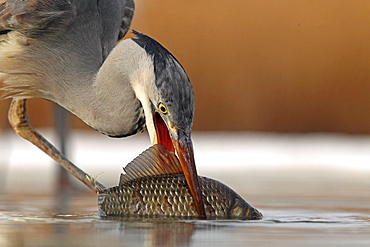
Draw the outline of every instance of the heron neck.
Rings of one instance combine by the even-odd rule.
[[[140,53],[135,48],[134,42],[126,39],[116,46],[109,55],[97,73],[91,85],[84,85],[80,88],[80,92],[75,92],[75,101],[77,97],[79,102],[77,109],[73,103],[68,108],[75,114],[93,128],[105,134],[113,136],[125,136],[130,135],[142,130],[145,126],[144,110],[142,106],[142,102],[138,99],[134,89],[138,84],[138,82],[147,82],[147,74],[142,67],[142,63],[138,62],[140,59]]]

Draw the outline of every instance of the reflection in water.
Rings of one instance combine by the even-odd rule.
[[[90,209],[86,207],[85,211],[91,210],[91,214],[71,214],[53,215],[40,212],[36,208],[32,208],[28,211],[6,211],[1,206],[0,213],[0,246],[50,246],[54,245],[71,246],[104,246],[108,244],[114,246],[187,246],[195,245],[212,246],[224,246],[228,244],[235,246],[244,246],[244,243],[251,243],[275,241],[273,235],[282,234],[287,238],[278,240],[278,243],[285,243],[289,238],[297,235],[302,237],[302,241],[310,241],[322,237],[326,237],[330,243],[336,243],[355,234],[356,238],[353,243],[369,239],[370,225],[370,215],[352,212],[348,213],[340,212],[326,212],[288,209],[283,211],[264,210],[266,217],[263,221],[169,221],[141,219],[122,221],[101,219]]]
[[[153,229],[148,237],[148,241],[150,241],[153,246],[175,246],[176,244],[186,246],[190,244],[190,241],[194,231],[194,224],[175,222],[173,223],[161,223],[153,225]]]
[[[117,242],[124,243],[128,244],[130,246],[134,245],[143,246],[186,246],[190,245],[192,236],[195,229],[195,225],[191,223],[181,222],[140,222],[142,223],[134,222],[117,222],[111,225],[113,228],[108,228],[103,224],[98,224],[99,235],[104,236],[108,233],[109,235],[114,234],[117,238]]]
[[[121,221],[100,219],[90,208],[85,208],[85,212],[91,210],[91,214],[69,214],[55,215],[39,213],[36,208],[30,208],[30,211],[5,211],[3,205],[0,209],[0,246],[122,246],[190,246],[194,245],[211,246],[245,246],[245,243],[272,243],[280,245],[290,243],[299,244],[303,242],[312,243],[319,243],[319,239],[324,237],[331,244],[343,243],[343,239],[349,238],[353,235],[352,245],[369,239],[370,225],[370,216],[359,213],[327,212],[297,210],[276,211],[265,209],[266,219],[259,221],[201,221],[197,220],[191,221],[171,221],[140,219]],[[283,238],[275,239],[277,234],[282,234]]]
[[[317,172],[295,172],[279,169],[280,175],[276,177],[276,172],[244,173],[240,176],[223,174],[221,180],[229,184],[236,183],[235,187],[240,189],[241,194],[261,210],[265,217],[260,221],[217,220],[211,221],[188,220],[140,219],[117,220],[112,218],[104,219],[97,217],[97,199],[95,194],[80,194],[72,197],[68,207],[61,211],[56,209],[54,198],[50,196],[27,196],[10,193],[8,195],[0,194],[0,246],[138,246],[243,246],[247,245],[270,246],[321,246],[323,241],[326,245],[337,246],[365,246],[370,242],[369,174],[361,173],[352,174],[348,172],[342,174],[337,171]],[[248,174],[253,175],[245,179]],[[253,180],[254,175],[259,178]]]
[[[0,207],[0,246],[48,246],[57,244],[65,246],[78,245],[100,246],[109,243],[109,245],[140,246],[188,246],[192,243],[192,239],[196,231],[211,231],[216,227],[211,225],[205,225],[199,224],[203,221],[178,221],[141,219],[126,219],[126,220],[110,218],[111,219],[102,219],[97,216],[96,211],[96,205],[90,205],[86,209],[86,204],[84,204],[84,197],[80,197],[81,202],[80,206],[84,207],[80,210],[91,214],[55,214],[46,210],[46,208],[52,208],[53,198],[36,197],[12,198],[2,196]]]
[[[34,193],[52,193],[50,184],[53,177],[45,171],[50,165],[36,169],[29,160],[21,160],[22,165],[16,170],[7,169],[0,161],[0,247],[17,246],[143,246],[299,246],[342,246],[368,246],[370,241],[370,175],[368,149],[368,138],[349,139],[349,146],[342,139],[310,138],[301,141],[302,136],[278,138],[256,139],[258,141],[244,141],[233,136],[222,137],[222,147],[214,147],[220,137],[208,138],[206,143],[197,147],[198,154],[205,154],[198,159],[198,164],[209,165],[209,169],[203,174],[223,182],[234,189],[255,206],[266,216],[260,221],[234,221],[230,220],[202,221],[197,220],[181,221],[139,219],[123,221],[112,219],[102,219],[97,216],[97,199],[95,194],[86,194],[72,195],[67,208],[55,209],[55,197],[47,196],[34,196]],[[120,159],[124,148],[120,148],[119,152],[115,149],[104,157],[103,164],[111,162],[104,159],[113,157]],[[237,168],[226,170],[217,170],[232,156]],[[90,145],[85,145],[90,148],[82,160],[96,164],[90,157],[93,152]],[[22,157],[25,149],[19,147],[20,153],[14,152],[16,157]],[[116,182],[116,173],[106,180]],[[228,140],[238,147],[224,144]],[[99,144],[100,151],[101,141],[91,141]],[[102,170],[98,170],[93,174],[99,174]],[[217,160],[210,159],[217,156]]]
[[[124,243],[130,246],[189,246],[195,242],[198,243],[209,243],[215,239],[214,234],[223,228],[232,227],[232,224],[226,223],[226,221],[201,221],[196,220],[192,221],[181,221],[138,219],[133,220],[121,221],[116,220],[112,221],[97,220],[97,236],[100,240],[104,239],[108,236],[110,236],[110,241],[114,241],[114,243]]]

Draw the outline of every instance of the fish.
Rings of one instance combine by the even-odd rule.
[[[98,195],[99,216],[103,217],[126,217],[191,219],[200,218],[197,212],[194,200],[191,194],[184,175],[179,161],[174,153],[167,150],[162,144],[157,144],[152,146],[143,152],[125,167],[123,168],[125,173],[121,174],[119,185],[102,190]],[[249,204],[238,194],[233,190],[224,184],[220,182],[210,178],[199,176],[199,180],[201,188],[206,214],[206,219],[230,219],[253,220],[260,220],[263,216],[261,212]]]

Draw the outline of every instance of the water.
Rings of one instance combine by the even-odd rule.
[[[50,160],[42,161],[43,155],[36,150],[26,150],[32,145],[17,147],[16,138],[9,165],[0,165],[0,246],[209,246],[370,246],[370,157],[369,153],[370,141],[369,137],[317,136],[258,136],[249,135],[240,137],[227,135],[216,136],[223,141],[218,143],[215,136],[195,136],[197,160],[200,173],[223,182],[235,190],[249,202],[264,214],[264,220],[257,221],[218,220],[214,221],[194,220],[158,220],[150,219],[118,221],[101,219],[97,214],[97,196],[87,190],[80,192],[81,184],[77,182],[73,191],[80,191],[71,197],[67,207],[58,210],[53,192],[55,183]],[[95,176],[104,170],[102,183],[108,185],[117,185],[121,165],[127,163],[121,158],[133,159],[122,152],[129,149],[117,142],[110,146],[101,139],[94,139],[95,141],[74,146],[79,155],[84,154],[83,146],[87,150],[85,155],[74,158],[77,164],[92,163],[83,169]],[[137,154],[149,145],[145,143],[132,153]],[[101,145],[92,151],[91,143],[97,143]],[[133,140],[121,141],[123,145],[131,144]],[[93,156],[102,153],[102,146],[106,147],[102,157]],[[86,140],[84,136],[79,136],[78,140]],[[105,164],[112,164],[113,170]],[[118,165],[112,162],[119,161]]]
[[[324,197],[289,196],[281,191],[280,196],[262,196],[254,195],[246,199],[263,212],[265,219],[258,221],[219,220],[212,221],[198,220],[160,220],[150,219],[108,220],[97,217],[96,196],[90,193],[83,193],[70,199],[69,206],[61,210],[56,208],[54,197],[50,196],[10,195],[0,195],[0,246],[108,246],[163,246],[267,246],[368,246],[370,242],[370,210],[368,198],[360,196]]]

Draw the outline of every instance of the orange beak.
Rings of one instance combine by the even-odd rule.
[[[186,133],[181,131],[175,134],[169,131],[167,126],[163,120],[159,113],[154,113],[154,121],[156,130],[157,138],[157,143],[165,146],[169,151],[176,152],[180,161],[181,167],[182,165],[183,172],[191,193],[194,199],[197,210],[200,217],[205,218],[205,210],[202,196],[202,192],[200,186],[197,172],[195,164],[193,147],[190,135],[190,133]]]

